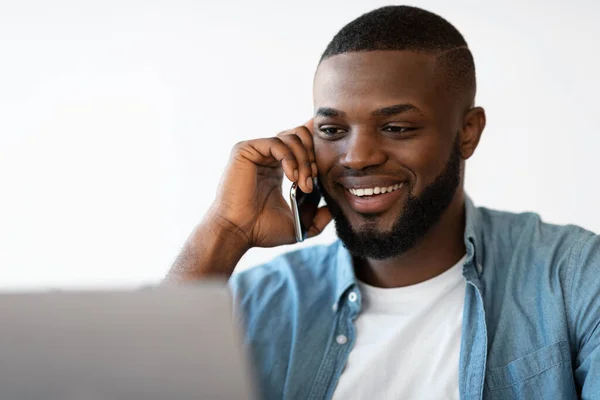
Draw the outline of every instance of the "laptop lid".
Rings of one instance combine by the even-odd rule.
[[[189,286],[164,286],[136,291],[102,292],[71,292],[0,295],[0,399],[84,400],[246,399],[257,398],[241,343],[241,335],[233,320],[230,293],[225,282],[213,282]]]

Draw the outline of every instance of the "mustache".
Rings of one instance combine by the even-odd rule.
[[[347,177],[356,177],[379,176],[384,175],[389,176],[397,176],[399,172],[395,171],[390,171],[384,170],[380,168],[366,168],[361,170],[349,169],[345,168],[341,171],[335,174],[336,179]]]

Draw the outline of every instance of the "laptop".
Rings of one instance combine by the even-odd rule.
[[[234,322],[232,301],[226,282],[211,282],[190,286],[167,285],[132,291],[59,292],[0,295],[0,398],[15,400],[172,400],[253,399],[258,398],[246,357],[239,328]]]

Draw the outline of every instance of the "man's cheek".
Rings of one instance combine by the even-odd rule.
[[[317,152],[316,157],[316,162],[318,171],[318,175],[320,180],[333,179],[331,172],[333,165],[331,159],[320,156]]]
[[[331,158],[330,154],[324,146],[317,140],[314,144],[315,155],[317,166],[320,172],[325,170],[330,158]]]

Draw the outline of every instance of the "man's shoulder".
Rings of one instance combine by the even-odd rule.
[[[553,268],[558,267],[564,267],[569,270],[579,265],[589,263],[597,264],[595,260],[600,259],[600,236],[579,226],[571,224],[563,225],[545,222],[539,214],[531,212],[518,213],[488,209],[480,206],[477,210],[481,226],[479,239],[486,252],[490,252],[498,257],[508,257],[515,261],[519,260],[539,265],[546,265]]]
[[[255,292],[261,292],[263,296],[269,292],[274,292],[287,287],[309,287],[317,282],[321,284],[328,281],[332,285],[334,284],[336,269],[337,255],[340,244],[339,240],[327,245],[319,245],[307,247],[284,253],[265,263],[255,266],[243,271],[234,273],[230,279],[230,286],[237,296],[242,296]]]
[[[540,245],[554,243],[563,243],[566,245],[572,245],[576,242],[586,242],[598,235],[579,226],[571,224],[564,225],[546,222],[542,218],[539,214],[532,212],[525,212],[517,213],[513,212],[496,210],[483,207],[478,207],[477,209],[484,233],[490,235],[505,235],[512,240],[530,240],[529,245],[536,244]],[[491,240],[496,238],[491,236]]]

